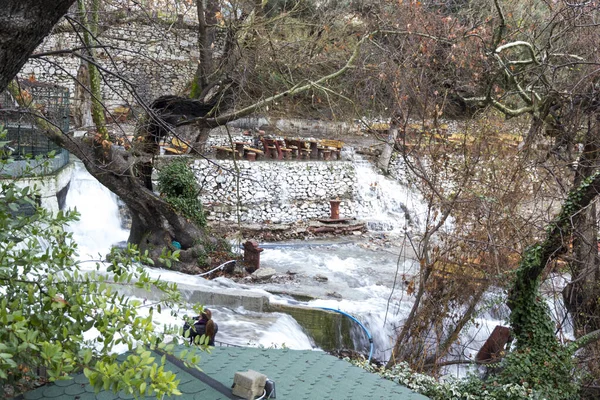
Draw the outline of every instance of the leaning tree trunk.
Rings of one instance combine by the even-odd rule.
[[[529,247],[523,255],[508,297],[508,305],[511,310],[510,321],[516,344],[516,350],[512,354],[518,355],[512,361],[522,365],[526,362],[531,367],[518,369],[507,368],[500,372],[499,384],[518,381],[530,383],[534,391],[539,384],[550,383],[567,388],[571,383],[572,366],[566,361],[575,351],[597,340],[600,335],[600,331],[593,332],[577,341],[575,345],[562,348],[555,335],[556,326],[550,315],[547,305],[539,292],[540,279],[549,262],[567,251],[569,242],[573,232],[572,218],[588,207],[600,191],[600,170],[596,169],[590,171],[570,193],[563,203],[559,214],[547,228],[545,240]],[[550,373],[542,377],[544,371]]]
[[[196,273],[200,271],[197,261],[200,255],[206,253],[205,244],[215,245],[216,240],[210,236],[204,228],[198,226],[177,212],[165,201],[151,190],[147,188],[142,180],[134,173],[135,169],[133,163],[134,158],[130,154],[116,146],[112,145],[107,153],[101,148],[90,146],[89,143],[79,144],[75,138],[64,145],[83,162],[87,170],[102,184],[118,196],[127,206],[132,216],[132,225],[128,242],[138,245],[141,251],[148,250],[150,256],[155,262],[157,266],[163,266],[159,260],[161,254],[165,248],[176,250],[172,244],[173,240],[179,242],[181,246],[179,262],[172,265],[172,269],[188,273]]]
[[[181,248],[178,262],[171,264],[171,269],[188,273],[198,273],[201,269],[197,262],[200,255],[206,255],[205,246],[215,247],[217,240],[209,235],[205,228],[197,225],[180,214],[169,204],[145,185],[145,180],[137,174],[138,167],[152,162],[153,154],[126,150],[96,136],[92,137],[77,138],[66,135],[38,117],[37,122],[46,135],[56,143],[70,152],[80,159],[88,171],[104,186],[119,197],[127,206],[132,216],[132,226],[128,242],[137,245],[142,252],[148,251],[148,255],[155,262],[155,266],[166,267],[160,259],[164,249],[176,250],[172,241],[178,241]]]
[[[566,307],[572,317],[575,337],[579,338],[600,329],[600,267],[600,260],[598,252],[598,219],[596,203],[592,202],[587,208],[576,214],[573,218],[573,257],[570,263],[571,271],[571,281],[564,289],[563,296]],[[574,184],[579,185],[586,177],[592,174],[600,159],[600,147],[597,142],[600,134],[596,121],[592,121],[588,129],[584,149],[580,158]],[[600,352],[600,345],[597,343],[585,349],[583,356],[593,360],[597,359]],[[600,376],[597,363],[593,361],[587,365],[596,376]]]
[[[58,21],[68,10],[75,0],[5,0],[1,2],[0,13],[0,91],[5,90],[8,84],[16,75],[27,61],[29,56]]]
[[[389,166],[395,146],[396,140],[398,136],[399,130],[399,125],[396,119],[392,119],[388,131],[388,135],[382,152],[378,158],[377,163],[377,167],[381,169],[385,174],[389,174]]]

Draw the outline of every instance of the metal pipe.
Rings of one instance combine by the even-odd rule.
[[[368,338],[370,345],[370,349],[369,353],[368,362],[370,362],[373,354],[374,346],[373,339],[370,333],[363,324],[354,317],[351,315],[347,313],[340,310],[326,307],[316,307],[318,308],[339,313],[348,317],[358,324],[365,332]]]
[[[236,262],[236,260],[230,260],[207,272],[200,274],[194,275],[201,277],[209,274],[217,270],[222,268],[226,265],[233,262]]]

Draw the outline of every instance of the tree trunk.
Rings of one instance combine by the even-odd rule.
[[[215,32],[217,22],[217,14],[219,10],[219,6],[217,2],[213,0],[208,0],[205,7],[204,0],[196,0],[198,20],[198,41],[199,57],[198,64],[191,88],[190,97],[196,99],[201,99],[205,95],[209,82],[208,76],[213,73],[212,48],[216,45],[215,40],[216,37]]]
[[[596,206],[593,202],[588,208],[574,217],[573,259],[570,264],[572,276],[572,280],[565,288],[563,292],[565,304],[573,319],[575,337],[578,338],[596,330],[600,329],[600,308],[598,302],[600,296],[599,277],[600,261],[598,257],[598,245],[597,212]]]
[[[27,61],[29,56],[58,21],[68,10],[75,0],[4,0],[0,9],[0,91],[6,90],[8,83],[12,80]]]
[[[179,262],[172,263],[171,269],[188,273],[198,273],[206,264],[208,257],[205,247],[217,248],[218,240],[210,236],[206,229],[190,221],[179,213],[169,204],[145,185],[145,179],[141,179],[137,172],[140,165],[148,165],[152,167],[154,154],[144,150],[156,148],[143,143],[140,148],[128,150],[97,137],[74,137],[67,135],[48,123],[42,118],[38,118],[37,123],[45,134],[58,145],[66,149],[81,160],[88,172],[126,204],[132,216],[132,226],[128,242],[137,245],[142,252],[147,251],[149,257],[153,259],[155,266],[168,267],[160,258],[166,248],[172,251],[180,250]],[[156,130],[150,129],[156,125],[150,124],[139,129],[147,129],[139,132],[152,144],[155,139]],[[173,244],[174,240],[181,244],[176,248]],[[199,263],[200,256],[203,262]]]
[[[102,184],[118,196],[127,206],[132,216],[132,225],[128,242],[138,245],[141,251],[148,251],[150,256],[155,262],[155,266],[166,267],[159,260],[161,254],[165,248],[175,251],[172,241],[178,241],[181,245],[179,261],[170,267],[174,270],[181,271],[187,273],[199,273],[202,265],[198,265],[198,257],[206,255],[205,245],[215,248],[217,240],[211,237],[204,228],[199,227],[182,216],[160,197],[152,191],[145,187],[144,183],[134,172],[134,159],[128,152],[117,146],[112,145],[109,149],[90,145],[90,139],[73,138],[63,141],[63,146],[79,158],[84,164],[87,170]]]
[[[573,218],[573,258],[570,263],[571,273],[571,282],[563,289],[563,297],[565,305],[573,320],[575,337],[580,338],[590,333],[600,329],[600,271],[600,260],[598,252],[598,217],[596,203],[591,203],[587,208],[576,214]],[[600,159],[600,147],[597,142],[599,133],[596,121],[591,121],[586,137],[586,142],[578,164],[575,180],[575,186],[579,185],[586,177],[592,174]],[[600,353],[600,347],[597,342],[586,348],[582,356],[597,360]],[[596,361],[587,364],[591,372],[597,376],[600,372]]]
[[[398,122],[393,118],[388,130],[388,134],[383,151],[382,152],[377,161],[377,167],[381,169],[385,174],[389,174],[389,165],[395,146],[396,140],[398,136],[399,130],[399,126]]]
[[[87,84],[91,95],[91,114],[97,132],[103,140],[108,140],[108,130],[106,126],[101,88],[101,77],[98,68],[92,63],[88,63],[88,74],[89,78],[88,82],[81,82],[81,84]],[[95,60],[95,52],[93,47],[96,43],[96,37],[98,29],[99,0],[92,0],[91,18],[88,18],[87,12],[85,4],[85,0],[78,0],[78,6],[82,23],[85,28],[83,32],[84,43],[87,48],[87,52],[91,60]]]
[[[81,60],[77,75],[77,81],[80,83],[76,83],[74,97],[75,100],[73,110],[75,127],[89,128],[93,126],[93,121],[91,113],[91,97],[90,93],[85,86],[89,81],[88,61]]]

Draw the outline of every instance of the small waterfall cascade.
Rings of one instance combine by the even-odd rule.
[[[373,357],[380,360],[389,359],[396,330],[410,311],[412,300],[400,283],[393,289],[394,276],[413,275],[417,270],[417,264],[412,260],[398,261],[398,255],[388,251],[374,250],[352,243],[333,243],[327,246],[303,241],[297,245],[288,243],[280,247],[264,249],[261,266],[274,268],[278,274],[285,275],[289,272],[298,273],[293,283],[270,283],[262,285],[260,289],[247,285],[230,282],[230,286],[251,290],[282,292],[295,286],[319,299],[302,303],[308,306],[338,309],[356,317],[371,333],[375,346]],[[71,229],[79,246],[81,260],[97,258],[98,254],[105,255],[113,244],[127,239],[128,232],[121,228],[116,197],[87,172],[81,164],[77,163],[74,170],[66,203],[68,208],[76,208],[81,214],[80,221],[72,225]],[[232,310],[224,307],[211,307],[215,320],[220,326],[217,340],[231,344],[272,347],[283,346],[294,349],[311,349],[315,345],[294,319],[286,314],[252,312],[241,309]],[[370,182],[378,182],[380,201],[373,200],[373,206],[382,215],[389,215],[387,203],[400,207],[398,220],[406,224],[405,214],[398,202],[388,201],[388,194],[399,193],[390,189],[407,190],[374,172],[372,167],[366,162],[358,161],[363,186],[370,187]],[[151,270],[152,275],[159,274],[165,280],[203,286],[216,286],[218,291],[219,283],[164,270]],[[356,348],[368,350],[368,341],[360,328],[352,331],[356,344]],[[164,312],[156,317],[158,326],[170,324],[178,325],[182,322]],[[271,295],[270,300],[276,302],[289,302],[289,297]],[[315,280],[316,275],[326,276],[326,282]],[[369,215],[365,208],[364,215]]]
[[[292,302],[314,307],[334,308],[354,316],[371,332],[375,346],[374,359],[386,360],[390,357],[396,335],[413,304],[413,297],[405,289],[403,282],[418,273],[418,262],[402,257],[394,250],[371,245],[368,241],[343,238],[325,245],[322,241],[300,241],[268,246],[261,255],[261,267],[274,268],[278,276],[294,278],[270,281],[256,285],[228,281],[229,287],[266,293],[289,293],[289,295],[269,295],[272,302]],[[68,208],[76,208],[81,214],[81,220],[70,227],[78,244],[82,260],[104,256],[112,245],[127,239],[128,232],[121,228],[116,197],[93,178],[78,162],[74,170],[66,203]],[[401,231],[421,223],[425,207],[415,194],[402,185],[377,173],[366,160],[356,159],[358,191],[365,204],[357,209],[359,218],[376,223],[382,223],[381,231]],[[219,325],[218,341],[239,345],[274,347],[284,346],[293,349],[312,349],[315,345],[294,319],[286,314],[252,312],[247,310],[213,306],[213,317]],[[501,310],[482,313],[474,319],[461,340],[462,345],[453,350],[452,357],[467,356],[474,357],[496,325],[505,325],[507,313]],[[152,269],[151,273],[169,281],[201,286],[213,286],[217,291],[220,283],[169,271]],[[168,324],[180,325],[182,321],[164,312],[156,315],[158,326]],[[354,330],[356,349],[368,351],[368,342],[362,331]],[[294,293],[307,295],[316,299],[308,301],[291,300]]]
[[[80,214],[80,219],[69,227],[79,248],[79,254],[81,258],[104,258],[113,244],[127,240],[129,232],[121,228],[120,218],[116,196],[91,176],[80,162],[75,162],[68,192],[66,198],[65,207],[69,209],[76,209]]]
[[[76,209],[80,214],[80,220],[71,224],[68,228],[73,234],[74,239],[78,244],[80,261],[104,259],[113,244],[128,240],[129,231],[122,229],[116,196],[102,185],[88,173],[80,162],[76,162],[74,167],[66,200],[65,208]],[[315,345],[294,319],[287,314],[275,313],[258,313],[240,309],[233,310],[223,307],[211,307],[214,319],[219,325],[217,340],[233,345],[274,347],[283,346],[293,349],[312,349]],[[211,285],[210,281],[170,271],[150,269],[152,275],[159,275],[167,281],[186,283],[194,282],[200,280],[202,285]],[[165,306],[161,314],[155,313],[155,323],[160,331],[164,325],[182,325],[182,320],[171,316]],[[83,269],[96,269],[89,263],[83,263]],[[190,315],[194,312],[190,310],[179,310],[181,317],[185,312]],[[149,310],[145,306],[138,309],[142,315]],[[116,348],[116,351],[126,351],[126,348]],[[85,338],[90,339],[93,333],[88,333]]]
[[[427,210],[427,206],[419,196],[407,186],[398,181],[378,173],[372,163],[356,154],[350,154],[355,166],[357,185],[355,189],[356,202],[355,200],[356,217],[367,222],[367,226],[370,231],[378,231],[400,233],[419,227]]]

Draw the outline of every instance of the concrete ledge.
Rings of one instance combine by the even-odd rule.
[[[298,305],[275,304],[271,303],[268,311],[275,312],[285,313],[293,317],[312,338],[317,346],[327,351],[343,348],[350,349],[354,349],[354,344],[350,333],[353,322],[349,319],[341,314],[316,308]]]
[[[201,289],[183,284],[177,284],[184,300],[190,303],[194,303],[211,306],[222,306],[234,309],[240,307],[250,311],[261,312],[268,312],[269,305],[269,301],[267,296],[242,290],[225,288],[205,289]],[[115,285],[115,289],[122,294],[156,301],[160,299],[160,293],[146,290],[130,286]]]
[[[262,312],[277,312],[291,315],[314,341],[316,345],[326,351],[344,348],[349,349],[355,349],[351,334],[354,322],[339,313],[311,307],[296,305],[270,303],[268,297],[264,295],[243,290],[224,288],[199,288],[183,284],[177,284],[185,301],[210,306],[221,306],[233,309],[241,307],[249,311]],[[154,300],[159,300],[159,294],[130,286],[118,286],[114,286],[121,294]]]
[[[197,303],[201,304],[222,306],[234,309],[240,307],[250,311],[261,312],[265,312],[269,311],[269,301],[267,296],[243,290],[235,289],[223,289],[205,290],[194,288],[185,285],[177,284],[180,290],[186,300],[192,303]]]

